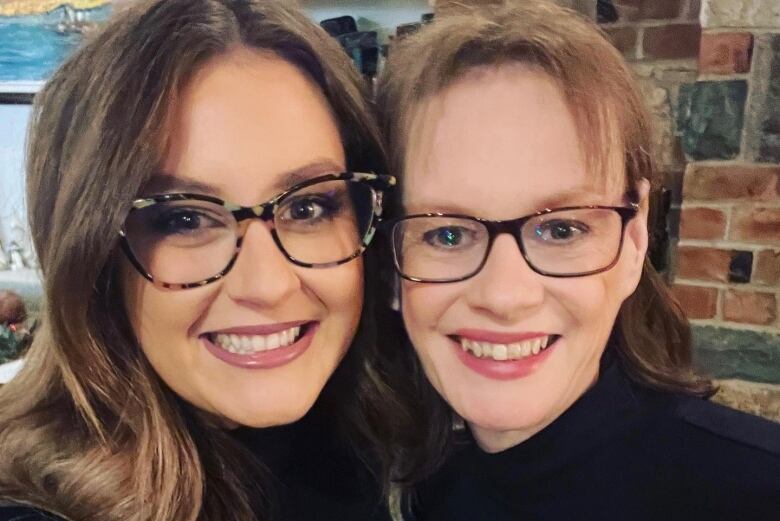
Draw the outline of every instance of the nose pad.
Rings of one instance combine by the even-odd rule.
[[[544,300],[544,286],[540,275],[532,270],[523,256],[517,234],[513,232],[512,234],[501,234],[497,236],[481,271],[471,279],[466,297],[467,302],[471,307],[488,313],[503,321],[512,321],[530,308],[537,306]]]
[[[272,305],[283,300],[302,286],[295,268],[282,252],[273,237],[270,225],[263,221],[254,219],[245,221],[240,250],[234,265],[225,278],[226,291],[233,300],[251,303],[255,305]]]

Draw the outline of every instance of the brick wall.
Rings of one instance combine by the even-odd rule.
[[[655,240],[653,257],[654,264],[671,278],[677,255],[673,245],[677,242],[679,216],[682,203],[683,178],[686,162],[676,123],[681,92],[698,78],[698,59],[702,29],[699,20],[700,0],[614,0],[610,2],[601,2],[598,19],[604,31],[633,67],[653,119],[654,141],[654,153],[660,176],[654,183],[655,188],[664,187],[669,191],[670,207],[666,214],[662,211],[653,225],[657,236],[659,230],[669,236],[666,240]],[[658,196],[653,203],[658,210],[663,210]]]
[[[704,0],[701,18],[704,28],[700,45],[698,82],[685,86],[680,106],[679,123],[683,150],[690,161],[685,169],[675,292],[697,323],[739,329],[749,329],[775,334],[780,333],[780,125],[780,2],[756,0]]]
[[[614,10],[599,11],[603,29],[635,68],[656,122],[656,155],[664,175],[664,185],[672,190],[672,202],[668,230],[678,247],[667,252],[669,264],[668,277],[674,283],[673,290],[694,324],[780,334],[780,87],[780,1],[749,0],[613,0]]]

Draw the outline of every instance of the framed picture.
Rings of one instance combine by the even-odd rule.
[[[0,104],[19,104],[30,103],[33,97],[47,78],[79,43],[86,34],[93,30],[109,16],[112,6],[111,0],[0,0]]]

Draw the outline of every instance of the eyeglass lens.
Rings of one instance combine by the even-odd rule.
[[[211,202],[192,199],[161,202],[131,212],[125,226],[125,235],[131,250],[138,261],[154,279],[174,284],[192,283],[217,275],[227,267],[235,255],[241,230],[232,213],[224,206]],[[288,194],[278,202],[274,212],[274,232],[286,256],[301,263],[314,265],[335,263],[350,258],[362,249],[365,236],[373,220],[374,192],[364,183],[341,180],[330,180],[304,187]]]
[[[614,209],[580,209],[556,211],[532,217],[522,225],[520,233],[526,259],[532,269],[546,274],[563,276],[600,270],[610,265],[619,252],[622,235],[622,218]],[[485,224],[473,219],[442,216],[421,216],[399,221],[393,229],[393,243],[396,260],[401,272],[407,277],[431,281],[446,281],[459,280],[474,275],[485,261],[490,243],[490,234]]]

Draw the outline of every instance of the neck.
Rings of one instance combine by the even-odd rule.
[[[548,422],[528,429],[511,430],[501,431],[484,428],[469,422],[469,426],[479,447],[484,451],[490,453],[497,453],[518,445],[535,435],[555,420],[553,419]]]
[[[472,422],[468,422],[469,427],[479,447],[484,451],[490,453],[497,453],[518,445],[524,442],[550,425],[575,403],[581,396],[597,382],[599,371],[597,365],[593,376],[583,388],[577,389],[561,397],[559,403],[537,422],[519,429],[500,430],[483,427]]]

